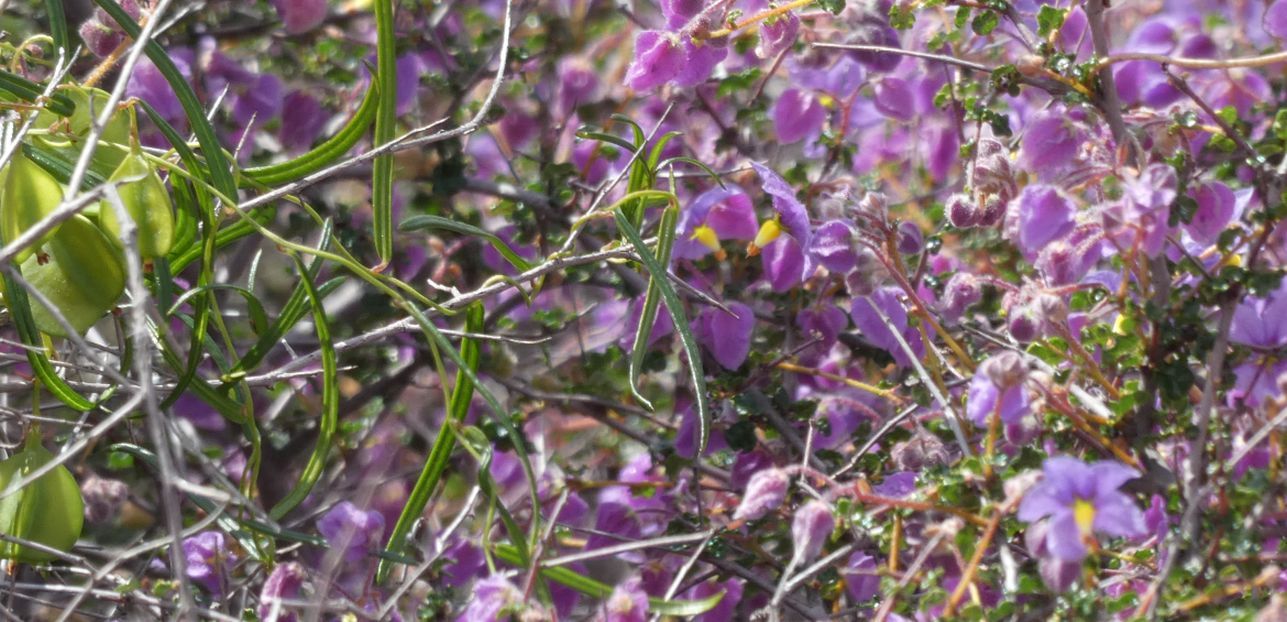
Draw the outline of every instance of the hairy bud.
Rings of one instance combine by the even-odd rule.
[[[733,516],[735,520],[752,520],[760,518],[780,506],[786,496],[790,483],[788,474],[782,469],[773,467],[756,472],[750,479],[741,503]]]

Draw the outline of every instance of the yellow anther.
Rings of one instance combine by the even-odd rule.
[[[690,239],[695,240],[712,251],[717,252],[721,250],[720,241],[716,232],[710,227],[706,225],[701,225],[695,229]]]
[[[1096,514],[1096,510],[1092,502],[1087,500],[1078,498],[1074,501],[1073,508],[1073,516],[1080,532],[1084,536],[1092,535],[1094,521]]]
[[[760,250],[777,239],[782,234],[782,228],[780,223],[777,218],[766,221],[762,224],[755,238],[748,248],[748,255],[754,256],[758,254]]]

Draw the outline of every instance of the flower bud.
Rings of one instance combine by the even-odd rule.
[[[890,457],[898,469],[908,471],[918,471],[928,467],[946,464],[950,458],[945,445],[934,435],[918,429],[910,439],[896,444],[891,448]]]
[[[797,559],[805,562],[813,560],[822,550],[835,526],[835,520],[830,505],[823,501],[815,500],[807,503],[797,510],[792,525],[792,535],[793,545]]]
[[[942,313],[948,320],[955,320],[960,318],[967,308],[977,303],[982,297],[982,291],[978,279],[972,274],[965,272],[958,272],[951,277],[945,286],[942,301]]]
[[[915,223],[909,221],[905,221],[899,224],[897,246],[899,252],[906,255],[912,255],[919,254],[924,248],[924,242],[922,233]]]
[[[1021,384],[1027,376],[1027,367],[1019,354],[1013,351],[1005,350],[987,359],[980,367],[980,371],[987,375],[993,384],[1000,389],[1005,389]]]
[[[969,228],[978,224],[982,214],[971,197],[961,193],[957,193],[950,196],[947,200],[945,209],[949,223],[958,228]]]
[[[100,58],[110,55],[125,39],[123,34],[95,20],[88,20],[79,27],[79,34],[91,53]]]
[[[1068,306],[1061,297],[1050,294],[1041,294],[1034,302],[1035,309],[1038,314],[1042,324],[1041,328],[1045,333],[1056,332],[1060,328],[1067,325],[1068,313]]]
[[[1021,344],[1029,343],[1039,337],[1040,323],[1036,311],[1025,305],[1012,308],[1007,323],[1007,328],[1013,338]]]
[[[129,488],[125,483],[119,480],[103,478],[92,474],[85,479],[81,486],[81,492],[84,503],[84,512],[85,520],[93,524],[103,523],[114,518],[128,498]]]
[[[750,479],[741,503],[733,516],[735,520],[752,520],[760,518],[781,505],[785,498],[789,487],[789,478],[786,472],[780,468],[772,467],[756,472]]]
[[[1005,215],[1009,197],[999,194],[992,194],[982,197],[980,202],[981,206],[980,214],[977,226],[984,227],[991,227],[1001,222]]]

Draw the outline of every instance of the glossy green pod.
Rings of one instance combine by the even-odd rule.
[[[7,244],[16,239],[24,232],[57,208],[63,199],[63,187],[51,174],[31,160],[20,149],[15,151],[10,161],[0,173],[0,241]],[[60,227],[56,227],[41,238],[39,242],[24,249],[15,258],[19,263],[30,256],[40,244],[52,238]]]
[[[39,478],[0,500],[0,533],[35,542],[62,551],[69,551],[80,536],[83,527],[84,505],[79,487],[67,467],[59,465]],[[53,460],[54,456],[42,444],[38,432],[32,430],[29,434],[22,450],[0,463],[0,491],[8,492],[8,486]],[[15,543],[0,541],[0,558],[27,563],[47,562],[56,558],[52,554]]]
[[[137,227],[137,246],[142,257],[147,258],[161,257],[168,253],[173,244],[175,224],[174,211],[169,192],[153,166],[146,160],[136,146],[119,165],[108,182],[122,182],[116,187],[122,203]],[[121,240],[121,223],[115,207],[106,199],[99,204],[98,218],[103,230],[117,239]]]
[[[43,263],[35,256],[28,258],[21,266],[22,275],[57,308],[78,333],[83,333],[116,304],[124,289],[126,275],[122,256],[114,242],[87,218],[78,215],[68,220],[44,248],[47,254]],[[33,298],[31,302],[32,315],[38,329],[53,336],[66,337],[66,332],[48,309]]]

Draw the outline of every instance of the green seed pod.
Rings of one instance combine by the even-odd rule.
[[[0,533],[39,543],[61,551],[69,551],[82,533],[84,505],[80,490],[70,471],[65,466],[59,465],[26,486],[0,500]],[[54,456],[42,444],[38,432],[34,430],[29,433],[23,449],[0,464],[0,491],[7,491],[9,486],[52,460]],[[11,542],[0,542],[0,558],[27,563],[40,563],[55,559],[51,554]]]
[[[77,215],[65,222],[59,232],[44,248],[49,254],[43,264],[38,257],[30,257],[21,266],[22,275],[59,310],[77,332],[84,333],[116,303],[124,289],[126,275],[122,257],[114,242],[87,218]],[[66,337],[66,332],[46,307],[33,299],[31,306],[32,315],[38,329],[53,336]]]
[[[93,121],[102,112],[110,97],[109,93],[99,88],[68,85],[60,88],[59,92],[70,98],[75,106],[73,114],[65,119],[48,110],[42,110],[36,117],[34,127],[50,131],[36,139],[48,146],[67,151],[73,162],[77,159]],[[126,106],[114,113],[100,135],[99,144],[92,158],[92,169],[106,175],[116,168],[125,157],[134,133],[132,129],[135,125],[135,112],[133,106]]]
[[[30,227],[56,209],[63,199],[63,188],[53,176],[26,156],[18,148],[7,166],[0,173],[0,240],[6,244],[14,240]],[[39,243],[27,247],[16,256],[14,260],[20,262],[31,255],[39,244],[51,239],[58,227],[42,237]]]
[[[137,245],[141,256],[145,258],[163,257],[171,248],[174,236],[174,215],[170,195],[155,169],[144,157],[136,145],[112,174],[109,182],[122,182],[117,188],[123,205],[137,227]],[[121,224],[115,206],[105,199],[99,203],[99,222],[103,230],[117,239],[121,239]]]

